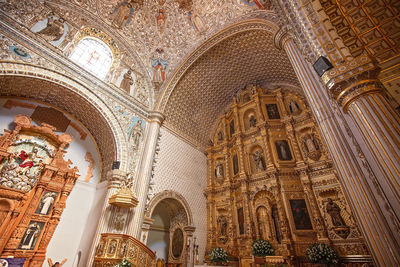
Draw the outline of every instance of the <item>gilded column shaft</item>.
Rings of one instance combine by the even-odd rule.
[[[381,266],[400,266],[400,254],[399,233],[391,230],[388,219],[390,214],[385,207],[386,204],[384,198],[379,198],[379,189],[376,185],[376,183],[367,172],[363,170],[348,142],[348,138],[335,116],[330,105],[328,97],[324,88],[318,81],[316,75],[311,68],[303,59],[293,40],[286,36],[280,39],[302,87],[305,95],[311,108],[325,140],[329,151],[334,161],[346,194],[352,208],[358,220],[361,229],[376,263]]]

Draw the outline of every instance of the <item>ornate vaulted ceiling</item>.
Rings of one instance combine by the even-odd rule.
[[[210,49],[200,57],[190,66],[176,85],[171,94],[165,107],[166,125],[171,128],[179,134],[184,136],[198,146],[204,148],[208,142],[211,130],[219,115],[224,114],[224,108],[230,104],[237,91],[250,84],[289,84],[297,86],[298,82],[296,76],[284,51],[278,50],[274,46],[272,33],[264,30],[248,30],[236,34],[220,42]]]

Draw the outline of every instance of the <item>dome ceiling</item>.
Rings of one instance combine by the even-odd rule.
[[[262,30],[250,30],[235,34],[219,43],[210,49],[191,65],[176,85],[169,97],[164,113],[166,117],[166,125],[180,135],[184,136],[197,146],[204,149],[207,145],[210,138],[210,132],[219,116],[224,112],[225,107],[231,104],[236,92],[250,84],[264,85],[269,84],[289,84],[300,87],[295,74],[284,51],[275,48],[272,33]]]

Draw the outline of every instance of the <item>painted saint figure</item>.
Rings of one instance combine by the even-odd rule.
[[[131,16],[133,13],[133,9],[132,5],[130,1],[123,1],[117,6],[111,14],[112,21],[112,25],[120,29],[130,22]]]
[[[165,71],[167,68],[168,64],[166,60],[160,59],[151,59],[152,63],[153,71],[153,82],[156,83],[163,83],[165,80]]]
[[[195,11],[193,10],[191,10],[188,12],[188,16],[189,20],[193,26],[199,33],[203,33],[204,32],[208,29],[207,28],[204,22],[202,17]]]
[[[134,150],[137,150],[139,146],[140,139],[143,133],[142,132],[142,121],[140,120],[138,120],[132,128],[132,129],[129,136],[128,141],[130,141],[132,144]]]
[[[48,192],[43,196],[39,205],[39,210],[40,208],[39,214],[46,215],[48,215],[49,211],[53,204],[56,196],[57,194],[54,192]]]
[[[326,206],[326,211],[330,216],[332,220],[332,224],[335,226],[346,226],[346,225],[340,213],[341,210],[339,206],[335,203],[333,201],[331,198],[328,198],[328,202]]]
[[[123,75],[123,79],[120,84],[120,88],[124,90],[129,94],[130,92],[131,85],[133,85],[133,79],[131,75],[131,71],[130,69]]]
[[[49,16],[47,24],[46,27],[36,33],[39,35],[43,38],[48,41],[58,41],[63,36],[64,32],[64,19],[60,18],[56,20],[53,16]]]
[[[20,248],[23,249],[33,249],[38,238],[41,230],[41,228],[37,222],[34,222],[29,225],[23,238],[22,237]]]

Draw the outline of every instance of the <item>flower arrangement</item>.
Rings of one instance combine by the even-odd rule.
[[[271,244],[267,241],[262,239],[258,239],[258,240],[253,241],[251,248],[252,248],[252,254],[255,256],[261,257],[273,255],[274,253],[274,249],[273,249]]]
[[[128,260],[124,259],[122,259],[122,261],[113,267],[130,267],[132,266],[130,262]]]
[[[210,258],[211,262],[220,263],[227,263],[228,261],[228,253],[223,248],[217,247],[215,248],[213,248],[210,253]]]
[[[315,243],[310,246],[307,250],[306,256],[308,260],[309,260],[313,263],[332,264],[330,263],[334,264],[339,262],[339,257],[336,251],[332,248],[325,244],[321,243]]]

